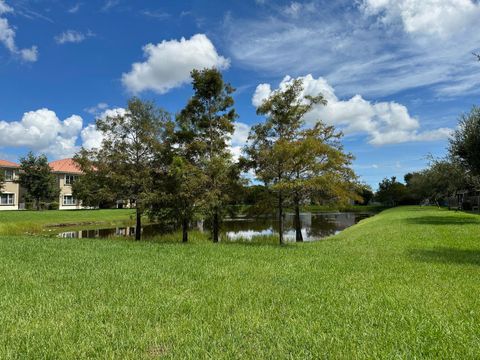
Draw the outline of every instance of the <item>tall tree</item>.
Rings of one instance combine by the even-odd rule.
[[[76,159],[82,169],[87,175],[86,179],[99,180],[102,191],[118,199],[129,200],[136,210],[136,227],[135,240],[141,240],[141,221],[142,215],[148,208],[148,201],[153,190],[153,178],[165,172],[165,168],[159,168],[155,161],[156,155],[164,145],[163,141],[166,130],[171,124],[170,115],[165,111],[156,107],[152,102],[145,102],[137,98],[130,99],[125,112],[96,120],[96,128],[104,137],[100,148],[88,151],[84,150],[79,153]]]
[[[155,183],[156,190],[152,195],[153,197],[151,202],[153,207],[152,213],[156,219],[165,223],[169,223],[173,222],[176,227],[180,226],[182,230],[182,242],[188,242],[188,233],[190,224],[201,210],[204,203],[203,196],[207,179],[201,169],[191,163],[185,158],[178,155],[174,155],[169,164],[167,173],[163,176],[156,178]]]
[[[266,116],[265,122],[252,127],[249,137],[249,144],[244,150],[250,165],[254,170],[257,178],[276,193],[277,199],[277,211],[279,227],[279,243],[284,244],[284,208],[286,200],[292,197],[296,208],[296,218],[297,240],[301,240],[299,205],[303,198],[308,197],[313,191],[326,186],[326,178],[333,175],[334,171],[327,171],[333,163],[331,157],[334,153],[344,159],[338,163],[349,161],[347,155],[340,155],[342,149],[328,144],[329,140],[335,137],[334,128],[326,127],[319,121],[311,130],[304,130],[304,117],[317,104],[325,105],[326,101],[322,95],[314,96],[302,96],[303,90],[302,80],[298,79],[288,84],[285,88],[274,92],[257,108],[257,114]]]
[[[35,156],[32,152],[29,152],[26,157],[20,158],[20,167],[19,176],[17,182],[25,189],[26,197],[35,200],[35,205],[37,210],[40,210],[40,205],[41,201],[47,202],[56,200],[59,194],[59,190],[56,177],[52,172],[46,156],[44,155]]]
[[[359,199],[356,190],[355,175],[350,166],[353,158],[350,154],[345,153],[339,140],[343,133],[336,132],[333,126],[325,126],[322,122],[318,121],[313,128],[301,130],[297,139],[288,145],[290,155],[287,164],[287,171],[283,179],[274,187],[279,190],[283,190],[294,207],[294,222],[297,242],[303,241],[302,228],[300,213],[300,206],[308,200],[316,200],[333,199],[339,203],[349,200]]]
[[[213,242],[218,242],[222,212],[228,199],[228,193],[225,189],[231,181],[233,163],[228,148],[228,143],[234,131],[234,122],[237,116],[234,107],[234,101],[232,95],[234,91],[233,87],[224,81],[220,72],[214,69],[195,70],[191,72],[194,94],[190,99],[185,107],[178,116],[178,129],[177,134],[183,157],[191,164],[199,168],[206,177],[205,190],[203,194],[205,205],[206,214],[211,221],[212,235]]]
[[[468,114],[463,114],[460,119],[458,127],[450,141],[450,146],[449,151],[452,156],[460,161],[473,175],[480,176],[480,107],[474,106]]]

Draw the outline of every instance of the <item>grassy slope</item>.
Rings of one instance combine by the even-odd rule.
[[[154,358],[161,355],[167,358],[357,358],[480,358],[480,296],[480,216],[426,208],[408,207],[388,210],[345,231],[338,236],[313,244],[278,246],[196,243],[187,245],[117,240],[79,240],[0,237],[0,358]]]
[[[60,224],[82,224],[94,222],[97,223],[112,223],[122,221],[130,221],[135,211],[128,209],[118,209],[112,210],[76,210],[62,211],[58,210],[52,211],[0,211],[0,234],[18,235],[26,233],[36,233],[41,232],[45,225]]]

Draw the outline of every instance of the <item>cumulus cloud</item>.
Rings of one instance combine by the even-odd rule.
[[[321,93],[328,102],[327,106],[317,106],[304,117],[307,124],[314,124],[318,119],[341,128],[347,134],[367,134],[369,144],[380,145],[418,141],[433,141],[447,138],[451,133],[451,129],[443,128],[421,132],[419,120],[409,114],[408,110],[404,105],[394,102],[381,102],[373,103],[365,99],[360,95],[356,95],[344,101],[338,98],[333,87],[322,77],[316,79],[311,75],[298,78],[303,79],[304,88],[303,95],[317,95]],[[272,92],[270,84],[259,84],[251,101],[257,108]],[[294,80],[287,75],[280,84],[278,89],[283,89]]]
[[[84,128],[81,132],[82,146],[87,149],[99,148],[101,146],[103,139],[102,133],[97,130],[95,124],[90,124]],[[126,114],[126,110],[123,108],[116,108],[112,109],[108,109],[102,112],[97,118],[102,118],[119,116],[123,116]]]
[[[31,48],[19,49],[16,44],[15,39],[16,34],[14,28],[11,27],[8,21],[3,15],[13,12],[13,8],[8,5],[4,0],[0,0],[0,43],[2,43],[10,53],[20,57],[23,61],[28,62],[33,62],[37,61],[38,57],[38,50],[36,46],[32,46]]]
[[[26,147],[33,150],[47,153],[56,157],[65,157],[72,156],[77,150],[76,142],[83,125],[83,121],[81,117],[77,115],[73,115],[62,121],[57,117],[56,113],[48,109],[44,108],[38,110],[25,113],[20,121],[8,122],[4,121],[0,121],[0,143],[2,147]]]
[[[242,153],[242,149],[247,142],[250,130],[250,126],[244,123],[240,122],[235,122],[235,130],[233,134],[229,145],[230,147],[230,151],[234,159],[234,160],[238,160]]]
[[[130,72],[123,74],[122,79],[123,84],[131,93],[138,93],[147,90],[151,90],[161,94],[165,93],[174,88],[189,82],[191,70],[211,67],[215,67],[219,69],[225,69],[229,67],[229,60],[218,54],[214,46],[205,34],[197,34],[188,39],[182,38],[178,40],[163,41],[156,45],[150,43],[144,46],[143,50],[146,61],[142,62],[134,63]]]
[[[74,43],[78,43],[82,42],[88,38],[94,36],[94,34],[90,31],[86,32],[88,33],[83,33],[78,31],[72,30],[67,30],[56,36],[55,37],[55,41],[59,44]]]

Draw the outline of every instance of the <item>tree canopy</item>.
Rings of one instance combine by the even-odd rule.
[[[85,175],[85,179],[97,179],[96,183],[89,182],[91,190],[100,195],[100,199],[128,200],[136,208],[136,232],[135,237],[138,241],[141,237],[141,216],[147,208],[147,203],[153,191],[153,179],[158,176],[163,176],[167,171],[165,166],[159,166],[156,155],[166,143],[165,135],[169,128],[173,126],[170,116],[165,110],[157,108],[153,103],[134,98],[129,101],[125,112],[96,120],[96,126],[103,136],[103,140],[100,148],[91,150],[82,150],[75,158]],[[76,186],[80,198],[88,202],[93,201],[87,191],[82,191]]]
[[[279,241],[283,244],[284,206],[289,203],[293,204],[295,208],[296,241],[302,241],[299,207],[303,202],[313,198],[328,197],[343,199],[349,197],[354,197],[353,186],[354,173],[350,168],[352,156],[344,152],[339,140],[342,135],[331,126],[325,126],[319,119],[310,127],[305,127],[304,117],[315,105],[325,105],[326,101],[321,94],[314,96],[303,95],[303,82],[298,79],[293,81],[284,88],[274,92],[258,107],[257,114],[265,116],[265,121],[253,127],[249,136],[249,145],[245,148],[246,164],[253,169],[257,178],[272,190],[277,196],[278,221],[279,225]]]
[[[459,161],[470,171],[475,175],[480,176],[480,107],[474,106],[468,114],[461,115],[458,127],[450,141],[450,146],[449,150],[451,155]]]
[[[177,117],[177,125],[176,138],[178,142],[180,155],[186,160],[182,162],[176,161],[177,165],[182,164],[183,170],[196,166],[202,174],[203,188],[202,196],[203,208],[211,224],[213,241],[218,243],[221,218],[224,206],[229,200],[229,189],[238,179],[238,173],[235,169],[228,146],[230,138],[234,131],[234,123],[237,116],[234,107],[234,101],[232,95],[235,89],[229,84],[224,82],[222,75],[217,69],[192,70],[191,74],[194,93],[184,108]],[[193,199],[188,202],[192,203]]]
[[[50,167],[46,156],[44,155],[35,156],[31,151],[24,157],[20,158],[20,167],[19,176],[17,182],[25,189],[27,199],[31,199],[35,201],[36,210],[40,210],[42,201],[47,202],[58,201],[59,190],[57,184],[57,180]]]

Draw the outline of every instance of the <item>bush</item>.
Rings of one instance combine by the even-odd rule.
[[[57,202],[52,202],[48,204],[48,210],[58,210],[59,208],[59,203]]]

